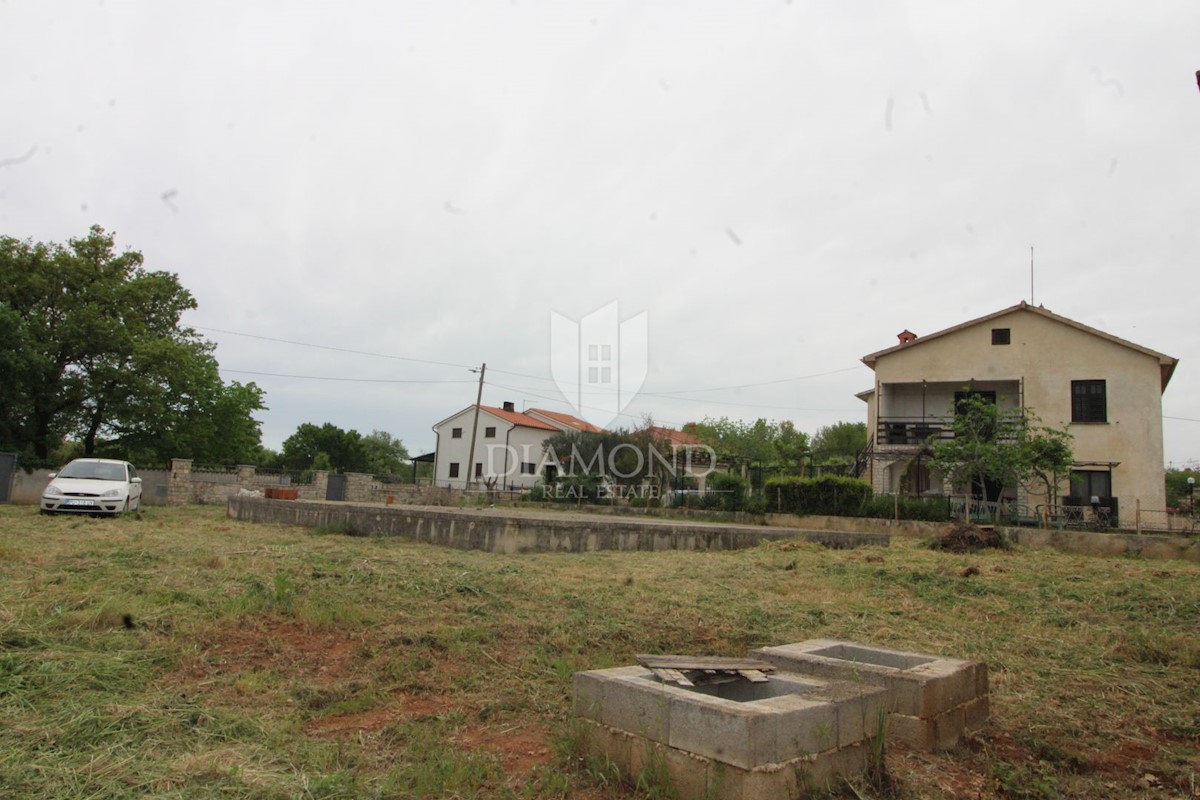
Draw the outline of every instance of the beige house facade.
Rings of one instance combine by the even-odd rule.
[[[904,330],[899,344],[867,355],[861,360],[875,372],[874,387],[857,395],[866,402],[870,442],[859,472],[879,493],[930,494],[965,491],[965,487],[945,487],[928,468],[929,440],[949,436],[956,402],[970,392],[1006,408],[1033,411],[1045,425],[1069,431],[1075,460],[1070,479],[1059,487],[1060,503],[1086,505],[1096,496],[1117,515],[1135,509],[1165,509],[1162,409],[1161,399],[1178,360],[1024,302],[924,337]],[[976,494],[991,494],[1035,508],[1050,501],[1021,487],[992,487],[985,493],[976,487]]]

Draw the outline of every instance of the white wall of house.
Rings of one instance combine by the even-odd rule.
[[[470,407],[433,427],[438,436],[434,476],[437,486],[465,489],[469,477],[475,489],[481,487],[489,479],[495,478],[497,488],[527,488],[536,485],[542,477],[542,443],[556,431],[513,424],[481,409],[476,429],[473,468],[468,465],[471,445],[471,428],[475,413],[474,407]],[[460,436],[453,435],[457,428]]]

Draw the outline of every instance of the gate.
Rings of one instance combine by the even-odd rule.
[[[345,501],[347,477],[343,474],[330,474],[328,477],[326,499],[332,501]]]
[[[11,501],[12,490],[14,481],[17,456],[15,453],[0,453],[0,503],[7,503]]]

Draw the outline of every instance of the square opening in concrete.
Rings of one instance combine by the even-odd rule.
[[[839,644],[808,651],[812,655],[904,670],[935,661],[936,657],[916,655],[890,650],[852,644]]]
[[[792,680],[782,676],[772,676],[767,682],[753,682],[739,679],[721,683],[690,686],[678,686],[680,690],[740,703],[748,703],[791,695],[796,695],[815,691],[820,686],[811,682]],[[655,685],[661,685],[665,682],[654,676],[641,678]]]
[[[981,728],[990,714],[987,667],[983,662],[961,660],[842,641],[821,639],[755,650],[749,654],[787,672],[868,683],[883,687],[887,691],[888,736],[923,749],[944,749],[956,745],[964,734]]]

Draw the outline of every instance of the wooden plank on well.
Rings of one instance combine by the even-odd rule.
[[[660,655],[639,654],[634,657],[643,666],[649,669],[659,668],[681,670],[720,670],[737,672],[741,670],[752,670],[765,674],[775,671],[774,666],[766,662],[754,659],[698,656]]]

